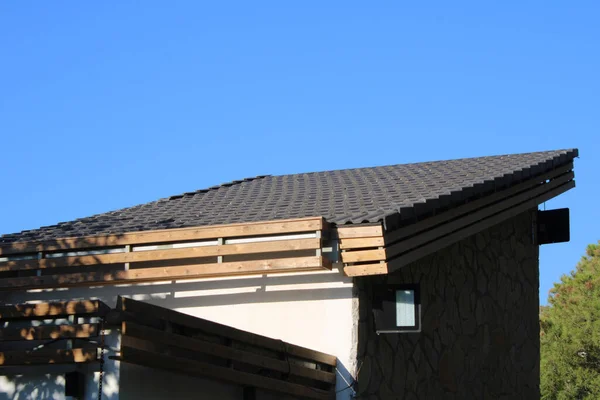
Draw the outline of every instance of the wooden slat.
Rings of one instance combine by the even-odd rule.
[[[411,238],[401,241],[396,244],[386,247],[386,254],[388,260],[395,257],[400,254],[445,235],[462,227],[476,222],[496,213],[514,206],[535,196],[537,196],[549,190],[572,180],[574,177],[573,171],[554,179],[549,183],[541,185],[500,202],[467,215],[453,222],[442,225],[429,231],[424,232]]]
[[[88,338],[98,336],[99,332],[99,324],[80,324],[78,325],[45,325],[33,327],[15,328],[0,328],[0,341],[42,340],[47,339],[72,338]]]
[[[25,319],[27,320],[32,319],[59,318],[74,315],[104,316],[110,310],[109,307],[99,300],[88,300],[84,301],[78,301],[58,302],[31,304],[23,304],[0,306],[0,320]]]
[[[380,275],[388,273],[388,268],[387,263],[375,263],[371,264],[366,264],[347,266],[344,267],[344,272],[346,276],[353,277],[357,276]]]
[[[357,225],[337,227],[338,238],[342,239],[355,238],[359,238],[374,237],[383,236],[383,230],[382,225],[369,225],[365,226]]]
[[[119,296],[117,303],[117,310],[122,311],[134,316],[139,315],[146,319],[151,319],[167,321],[176,324],[199,330],[217,336],[229,338],[238,342],[247,343],[256,346],[278,351],[282,351],[282,342],[268,337],[244,331],[225,325],[220,324],[179,312],[150,304]],[[331,355],[292,344],[287,344],[287,352],[292,356],[321,363],[332,366],[336,366],[336,357]]]
[[[356,238],[340,239],[340,249],[344,250],[353,249],[369,248],[380,247],[384,246],[384,238],[380,236],[378,237],[360,238]]]
[[[267,260],[257,260],[236,262],[204,264],[167,267],[141,268],[122,271],[74,273],[68,274],[10,278],[0,279],[0,290],[31,288],[62,287],[83,286],[155,281],[170,280],[179,280],[201,278],[240,275],[311,271],[320,270],[326,268],[331,268],[331,264],[327,257],[311,257],[288,258]]]
[[[374,250],[362,250],[346,252],[341,253],[342,262],[345,263],[356,262],[377,261],[386,259],[386,254],[384,249],[376,249]]]
[[[331,384],[335,383],[335,374],[328,372],[300,366],[283,360],[267,357],[254,353],[237,349],[219,344],[159,330],[137,324],[133,322],[122,322],[122,346],[149,351],[156,351],[161,349],[158,344],[180,348],[193,352],[197,352],[264,368]],[[283,345],[282,351],[287,346]]]
[[[318,249],[322,246],[319,238],[311,238],[309,239],[300,239],[269,241],[252,243],[220,245],[161,250],[155,250],[94,255],[42,259],[9,261],[0,263],[0,272],[6,271],[53,268],[76,266],[85,266],[102,264],[127,263],[169,260],[244,254],[250,254]]]
[[[324,226],[323,217],[310,217],[308,218],[294,219],[238,224],[218,225],[198,227],[135,232],[121,234],[92,236],[77,238],[68,238],[39,242],[21,242],[0,246],[0,256],[22,253],[33,253],[47,251],[54,251],[117,246],[138,244],[163,243],[193,240],[210,239],[224,237],[237,237],[256,236],[314,231],[322,230]]]
[[[552,179],[569,172],[573,169],[573,163],[571,163],[506,189],[482,198],[454,208],[441,214],[424,219],[424,220],[385,234],[385,238],[386,244],[391,244],[395,242],[456,218],[460,216],[497,202],[531,188],[535,187],[549,179]]]
[[[538,205],[575,187],[575,181],[570,181],[537,197],[524,202],[516,206],[466,227],[455,232],[400,256],[388,261],[388,268],[390,273],[417,260],[444,248],[450,245],[518,215],[521,213],[536,207]]]
[[[128,347],[122,347],[119,359],[122,361],[153,368],[163,369],[187,375],[205,377],[234,383],[240,385],[260,388],[303,398],[322,400],[332,400],[336,397],[334,392],[329,392],[293,383],[249,373],[238,371],[228,368],[216,366],[179,357],[173,357],[158,353],[144,351]]]
[[[48,364],[82,363],[96,361],[98,357],[96,348],[92,348],[84,349],[78,348],[69,350],[59,349],[41,349],[33,351],[10,351],[0,352],[0,365],[23,365]]]

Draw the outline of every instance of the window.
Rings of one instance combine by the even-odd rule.
[[[375,322],[375,328],[377,333],[415,332],[420,332],[420,298],[418,285],[379,285],[374,286],[373,299],[373,310]]]

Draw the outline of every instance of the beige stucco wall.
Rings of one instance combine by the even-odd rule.
[[[8,303],[21,303],[27,301],[47,301],[97,298],[114,307],[118,295],[134,298],[255,333],[282,340],[337,356],[340,363],[338,372],[344,375],[337,380],[338,389],[342,389],[351,381],[355,371],[358,303],[354,297],[352,280],[344,276],[337,267],[331,271],[210,279],[193,281],[163,282],[139,285],[125,285],[89,288],[76,288],[60,290],[38,290],[7,295],[0,294],[0,301]],[[31,397],[9,397],[8,392],[12,381],[0,377],[0,399],[27,399]],[[107,379],[118,380],[120,363],[114,362],[107,366]],[[119,389],[128,384],[122,382],[117,388],[112,387],[109,400],[119,400]],[[338,395],[338,399],[348,399],[353,391],[345,390]],[[95,398],[93,381],[90,385],[89,399]],[[60,393],[60,385],[55,388]]]

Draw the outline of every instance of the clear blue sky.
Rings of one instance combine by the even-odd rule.
[[[547,204],[548,208],[567,206],[572,209],[572,242],[541,247],[541,302],[554,281],[574,267],[588,244],[600,239],[598,197],[600,103],[600,5],[597,1],[429,2],[243,2],[153,1],[85,2],[16,2],[0,3],[0,150],[1,160],[0,233],[10,233],[145,202],[231,180],[262,174],[277,174],[578,147],[582,157],[576,161],[576,189]]]

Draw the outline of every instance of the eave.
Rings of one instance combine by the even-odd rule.
[[[349,276],[377,275],[390,273],[432,253],[529,210],[575,187],[573,163],[569,163],[542,174],[486,196],[392,231],[385,231],[382,225],[337,227],[340,240],[341,257],[345,273]]]
[[[387,274],[458,241],[526,211],[574,187],[573,162],[568,162],[534,177],[528,177],[507,187],[502,185],[495,191],[401,226],[396,229],[386,231],[382,223],[331,226],[321,217],[306,218],[137,232],[59,239],[41,242],[17,242],[0,247],[0,290],[33,289],[165,281],[244,275],[314,271],[330,269],[332,262],[342,261],[346,276],[359,276]],[[336,242],[341,252],[338,258]]]

